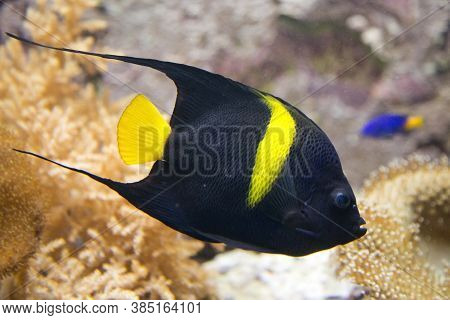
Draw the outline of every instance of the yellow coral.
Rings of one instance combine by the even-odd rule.
[[[189,240],[139,211],[135,211],[119,196],[100,185],[86,178],[37,160],[33,160],[43,193],[49,195],[49,208],[46,213],[47,224],[43,234],[41,248],[30,262],[26,277],[5,283],[0,282],[1,297],[40,298],[204,298],[212,296],[204,280],[206,274],[191,257],[202,245],[200,241]],[[139,175],[137,169],[124,166],[118,156],[115,138],[116,125],[121,113],[121,103],[110,103],[107,90],[99,90],[83,76],[86,70],[101,73],[104,67],[94,59],[36,48],[24,48],[19,42],[10,40],[0,50],[0,124],[9,127],[20,140],[22,147],[116,180],[136,180]],[[39,0],[37,6],[28,11],[27,17],[41,28],[26,24],[33,39],[59,46],[63,45],[86,50],[92,50],[93,38],[83,36],[88,29],[105,25],[98,21],[80,20],[86,9],[92,7],[96,1],[53,1]],[[34,182],[24,180],[25,190],[33,190]],[[22,162],[26,155],[19,155]]]
[[[27,261],[30,256],[35,252],[41,234],[43,221],[42,210],[42,202],[39,197],[39,185],[34,174],[34,169],[30,164],[28,160],[18,156],[11,148],[17,145],[18,141],[13,138],[8,132],[0,128],[0,203],[1,203],[0,210],[0,279],[16,270]]]

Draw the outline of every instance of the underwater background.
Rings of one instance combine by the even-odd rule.
[[[449,7],[446,1],[334,1],[328,0],[180,1],[15,0],[0,3],[0,299],[352,299],[448,299],[450,284],[449,254],[450,174],[448,159],[450,148],[450,102]],[[169,115],[175,102],[175,86],[162,75],[144,68],[25,46],[4,36],[6,31],[25,36],[42,43],[79,49],[154,58],[195,65],[273,93],[292,103],[314,120],[328,135],[337,149],[345,172],[357,194],[359,205],[369,231],[365,237],[344,246],[299,258],[258,253],[204,244],[174,231],[133,208],[116,194],[85,178],[13,152],[11,148],[31,150],[58,160],[115,180],[134,181],[147,175],[149,168],[125,166],[120,160],[116,142],[116,126],[123,109],[136,92],[144,93]],[[424,117],[423,127],[379,139],[361,136],[360,128],[381,112]]]

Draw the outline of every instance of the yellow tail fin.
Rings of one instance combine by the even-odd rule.
[[[170,126],[157,109],[144,95],[140,94],[133,99],[124,111],[118,123],[117,132],[118,147],[121,158],[127,164],[141,164],[161,159],[163,154],[165,143],[171,131]]]
[[[424,123],[424,121],[423,117],[419,116],[409,116],[404,126],[405,130],[409,131],[414,129],[422,127]]]

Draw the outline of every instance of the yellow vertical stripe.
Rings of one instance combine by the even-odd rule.
[[[270,191],[274,182],[280,173],[285,162],[288,156],[295,137],[296,131],[295,121],[282,102],[273,97],[264,95],[263,98],[264,103],[268,106],[271,114],[269,122],[264,136],[258,145],[255,162],[251,178],[247,201],[248,206],[251,208],[255,207]]]

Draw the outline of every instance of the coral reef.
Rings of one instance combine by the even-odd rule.
[[[43,203],[39,194],[39,184],[34,173],[34,167],[31,166],[28,160],[20,157],[10,148],[17,147],[19,142],[9,133],[4,129],[0,127],[0,172],[2,173],[0,177],[0,246],[1,250],[0,259],[0,280],[4,277],[16,271],[27,262],[29,258],[36,250],[42,230],[43,224]]]
[[[1,297],[28,298],[180,298],[190,299],[211,297],[211,293],[204,280],[206,274],[191,257],[202,247],[203,243],[185,238],[129,206],[123,199],[105,188],[83,177],[39,161],[30,159],[36,166],[34,170],[42,190],[35,189],[35,182],[17,170],[10,171],[23,191],[32,193],[32,200],[44,193],[49,199],[41,247],[30,261],[25,275],[0,282]],[[0,49],[0,123],[11,130],[22,148],[36,152],[116,180],[138,179],[140,169],[123,166],[118,156],[115,139],[116,125],[121,113],[121,102],[111,103],[107,92],[96,79],[105,74],[106,66],[98,60],[36,48],[24,48],[18,41],[8,40]],[[26,22],[26,27],[32,38],[47,43],[87,50],[93,49],[94,40],[91,33],[106,25],[103,21],[82,19],[87,10],[95,6],[97,1],[52,1],[40,0],[35,7],[29,8],[26,16],[38,26]],[[16,194],[16,199],[21,193],[8,184],[4,194]],[[23,162],[26,156],[15,154],[13,167]],[[27,209],[28,203],[19,203]]]
[[[338,251],[339,274],[364,287],[369,298],[448,298],[450,269],[438,270],[433,266],[422,242],[428,239],[444,242],[444,250],[448,250],[450,194],[448,158],[432,161],[418,157],[396,162],[375,172],[363,188],[361,209],[368,223],[369,233],[360,240],[339,248],[300,259],[238,251],[224,252],[207,264],[207,270],[218,271],[212,278],[192,257],[203,246],[200,242],[188,239],[135,210],[112,192],[84,177],[10,151],[11,146],[27,149],[116,180],[136,180],[149,171],[124,166],[118,156],[115,138],[116,124],[125,102],[112,100],[104,85],[113,88],[114,99],[130,93],[130,87],[155,90],[150,94],[157,104],[170,110],[173,88],[163,76],[148,76],[148,70],[121,64],[106,65],[104,60],[22,46],[18,41],[6,41],[0,48],[0,125],[12,133],[0,132],[0,199],[0,298],[44,299],[99,298],[214,298],[208,282],[214,282],[220,298],[354,298],[354,285],[334,279],[335,265],[329,255]],[[413,0],[393,6],[385,1],[365,3],[316,0],[295,3],[289,0],[250,2],[197,1],[104,1],[104,11],[94,12],[95,0],[60,1],[38,0],[26,12],[29,22],[24,23],[27,34],[37,41],[84,50],[93,50],[98,31],[106,27],[105,21],[91,18],[101,15],[111,22],[101,43],[120,46],[127,54],[159,58],[201,66],[266,89],[296,104],[302,99],[301,109],[310,116],[329,134],[341,156],[352,186],[357,186],[370,171],[392,158],[425,148],[432,153],[449,151],[447,106],[450,98],[448,89],[447,16],[444,9],[409,31],[407,36],[391,42],[344,76],[332,82],[327,82],[367,53],[368,47],[375,49],[427,15],[435,6],[435,2]],[[412,112],[427,118],[423,131],[383,141],[363,141],[355,134],[369,114],[382,111]],[[16,13],[1,6],[0,29],[22,32],[21,21],[14,27],[9,22]],[[295,20],[302,32],[288,32],[279,15],[287,15]],[[335,38],[332,25],[348,26]],[[37,242],[43,219],[41,213],[45,213],[46,224]],[[107,69],[113,67],[116,77],[109,76]],[[397,91],[387,90],[396,84]],[[325,83],[326,89],[316,92]]]
[[[339,249],[340,275],[348,277],[368,290],[368,297],[379,299],[437,299],[448,298],[450,287],[448,279],[448,233],[450,178],[450,168],[446,157],[435,161],[416,155],[404,160],[397,160],[373,173],[366,182],[362,192],[362,197],[365,201],[362,205],[362,213],[367,222],[369,232],[366,236]],[[444,266],[442,271],[423,249],[423,236],[444,241]]]

